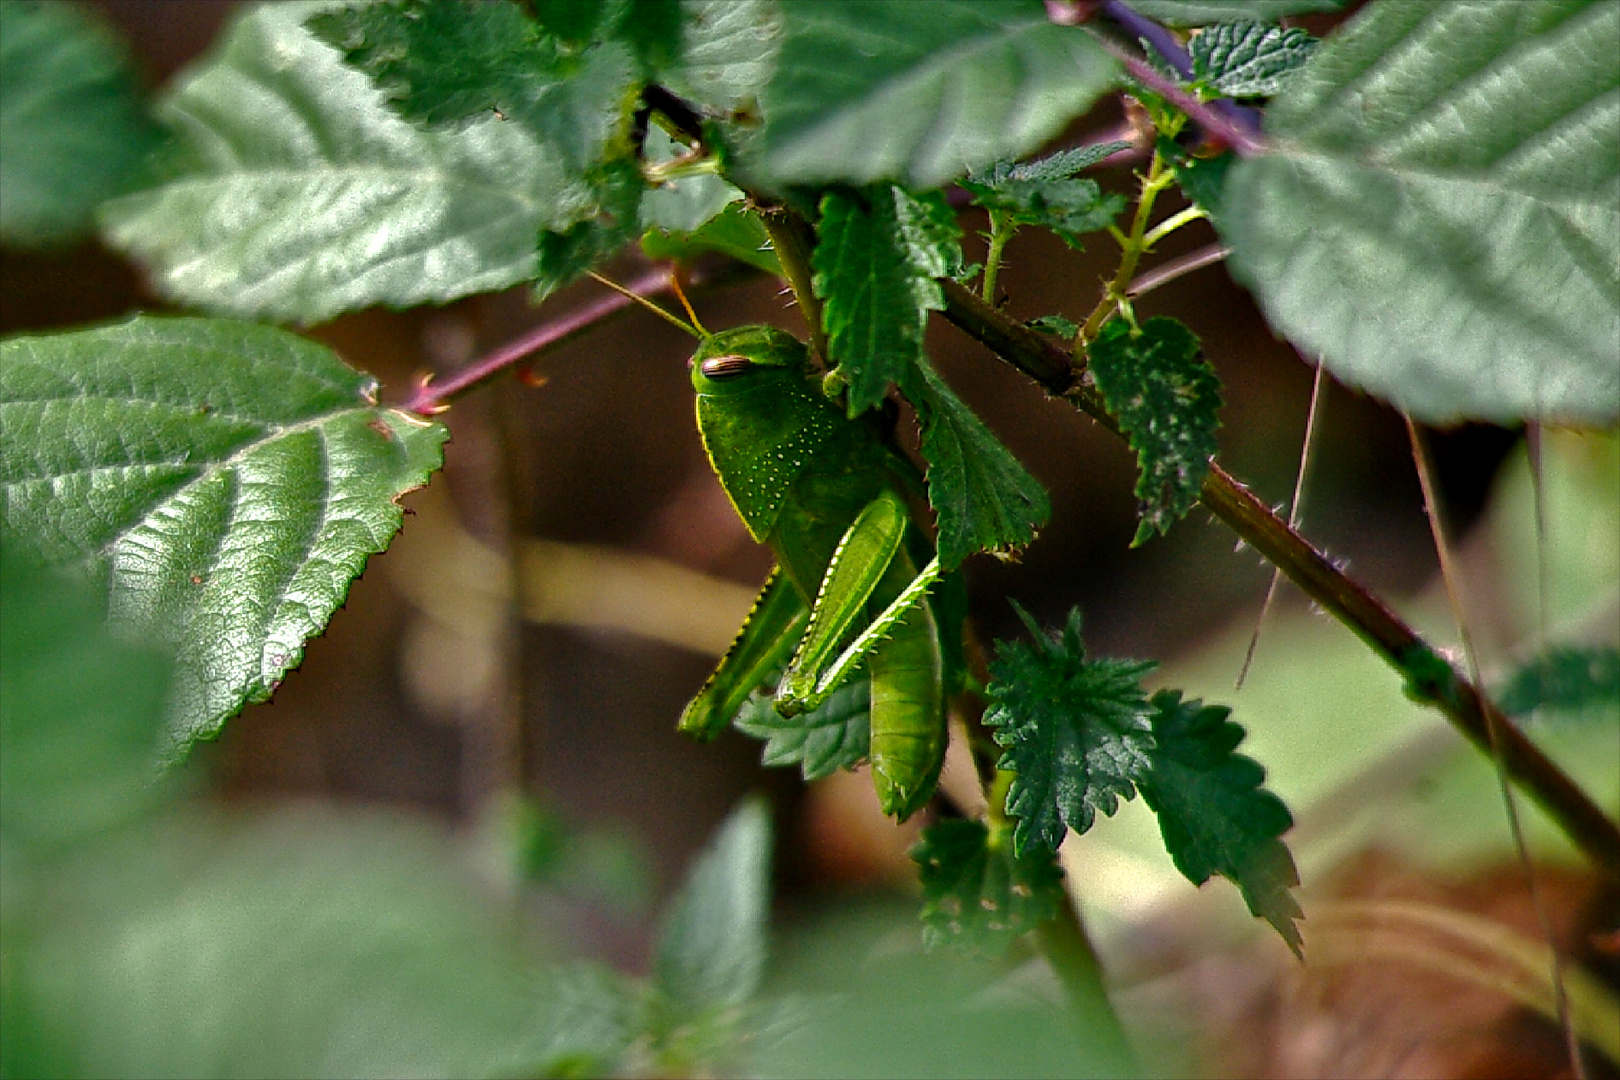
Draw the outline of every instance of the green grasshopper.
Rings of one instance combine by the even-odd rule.
[[[712,467],[752,538],[771,547],[777,563],[731,648],[680,717],[679,729],[702,739],[713,738],[730,723],[751,693],[787,665],[775,692],[775,709],[785,717],[816,709],[837,687],[862,674],[870,680],[870,751],[874,785],[884,813],[903,821],[927,803],[936,785],[946,750],[946,686],[958,676],[959,619],[954,644],[940,632],[946,605],[924,601],[941,572],[931,541],[910,517],[905,492],[922,486],[914,466],[866,419],[849,420],[835,397],[836,371],[822,380],[812,371],[807,346],[781,329],[750,325],[710,335],[649,303],[656,312],[700,339],[690,364],[698,427]]]

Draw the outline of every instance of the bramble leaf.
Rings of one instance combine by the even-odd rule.
[[[852,418],[880,403],[890,383],[901,383],[921,353],[928,311],[944,308],[943,296],[935,279],[945,275],[959,255],[959,231],[949,207],[937,193],[917,198],[892,185],[879,185],[856,192],[830,191],[822,199],[818,242],[812,256],[814,293],[825,301],[823,319],[833,359],[846,380],[848,414]]]
[[[1540,711],[1577,712],[1598,706],[1620,704],[1620,651],[1613,646],[1593,647],[1554,646],[1539,657],[1521,665],[1506,682],[1496,698],[1500,707],[1508,716],[1526,716]]]
[[[782,37],[782,17],[778,5],[770,0],[682,0],[680,7],[684,15],[679,60],[660,78],[671,90],[687,100],[724,115],[753,108],[773,72]]]
[[[1427,421],[1542,419],[1608,426],[1620,418],[1620,152],[1620,4],[1571,0],[1530,0],[1508,4],[1471,0],[1371,4],[1346,23],[1271,103],[1266,122],[1270,151],[1235,164],[1226,183],[1222,223],[1234,276],[1253,291],[1271,324],[1341,379]]]
[[[749,697],[732,724],[742,733],[766,741],[760,762],[767,767],[799,765],[804,781],[818,780],[843,768],[852,768],[867,758],[870,744],[869,705],[869,680],[861,676],[834,691],[819,707],[787,719],[777,712],[771,696],[757,692]]]
[[[770,814],[762,799],[749,799],[733,812],[695,863],[665,916],[654,958],[653,981],[664,1011],[669,1018],[697,1019],[716,1010],[736,1009],[746,1003],[757,989],[766,954],[765,935],[769,908]]]
[[[1058,849],[1067,826],[1082,834],[1090,828],[1097,810],[1112,816],[1120,798],[1130,799],[1149,770],[1153,745],[1148,703],[1139,679],[1156,665],[1152,661],[1085,660],[1079,610],[1074,608],[1062,633],[1044,634],[1021,608],[1017,609],[1036,640],[1032,643],[998,640],[988,693],[992,702],[983,719],[1004,751],[997,767],[1016,771],[1005,811],[1015,818],[1014,853]]]
[[[1285,29],[1256,22],[1236,22],[1212,25],[1190,39],[1187,46],[1195,82],[1221,96],[1237,98],[1270,97],[1278,92],[1290,76],[1310,59],[1320,43],[1312,35],[1298,28]]]
[[[49,244],[71,239],[89,229],[94,208],[103,200],[120,192],[155,141],[156,129],[145,116],[122,48],[76,4],[11,2],[0,5],[0,191],[0,238],[15,244]]]
[[[445,428],[374,403],[375,381],[343,364],[326,348],[272,327],[220,320],[143,317],[103,328],[0,342],[0,509],[7,534],[36,546],[51,563],[85,565],[108,582],[110,617],[133,634],[178,649],[170,712],[170,754],[181,754],[197,739],[212,737],[245,703],[267,700],[285,673],[300,664],[305,640],[321,632],[370,554],[383,550],[402,522],[398,496],[425,483],[440,464]]]
[[[969,952],[1000,955],[1013,940],[1055,915],[1064,899],[1062,891],[1063,872],[1051,851],[1039,851],[1016,857],[1006,835],[996,835],[982,822],[947,818],[927,827],[909,854],[917,864],[924,897],[922,913],[924,941],[930,948],[945,945]]]
[[[1046,491],[937,374],[925,358],[919,357],[905,375],[900,388],[917,413],[920,430],[920,449],[927,462],[928,499],[937,517],[939,558],[943,569],[949,572],[977,550],[1003,554],[1028,545],[1050,516],[1050,502]]]
[[[566,54],[513,0],[387,0],[324,12],[306,22],[313,36],[341,50],[348,64],[369,76],[392,108],[407,120],[431,129],[454,129],[476,119],[501,120],[526,127],[549,153],[560,155],[572,171],[583,170],[602,159],[608,146],[627,134],[638,73],[629,47],[611,40]]]
[[[163,183],[104,205],[100,216],[109,242],[145,263],[163,292],[182,303],[229,314],[311,322],[372,305],[438,303],[527,281],[535,275],[535,235],[543,228],[560,230],[599,213],[595,192],[517,124],[489,122],[454,133],[425,133],[394,115],[365,75],[346,66],[336,52],[315,40],[300,23],[316,6],[280,2],[251,9],[234,21],[212,59],[176,84],[159,105],[160,118],[176,131],[181,150]]]
[[[765,120],[760,168],[766,181],[776,185],[894,180],[916,188],[931,188],[1000,159],[1021,157],[1051,138],[1113,84],[1120,66],[1085,30],[1052,24],[1038,0],[938,0],[932,3],[890,3],[883,0],[783,0],[784,37],[774,74],[762,98]]]
[[[1242,20],[1261,22],[1274,22],[1286,16],[1340,10],[1347,0],[1125,0],[1128,5],[1144,16],[1175,26],[1197,26]]]
[[[1176,865],[1194,884],[1203,884],[1212,874],[1221,874],[1239,887],[1252,914],[1271,923],[1297,955],[1302,951],[1301,939],[1294,921],[1304,916],[1289,890],[1300,882],[1292,857],[1280,838],[1292,825],[1291,815],[1280,799],[1262,787],[1264,768],[1235,749],[1246,734],[1240,726],[1228,720],[1229,708],[1182,700],[1179,690],[1161,690],[1151,699],[1154,746],[1149,750],[1150,771],[1137,782],[1145,801],[1158,817],[1164,842]]]
[[[1159,316],[1143,322],[1138,335],[1122,318],[1106,323],[1088,349],[1089,367],[1110,411],[1119,422],[1139,460],[1137,487],[1139,524],[1132,546],[1145,542],[1154,532],[1165,533],[1197,500],[1216,448],[1217,410],[1221,404],[1218,379],[1202,356],[1197,338],[1179,321]]]

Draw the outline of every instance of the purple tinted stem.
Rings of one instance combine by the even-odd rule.
[[[603,319],[629,306],[633,301],[617,293],[609,294],[540,326],[452,374],[441,382],[431,382],[420,386],[410,400],[400,406],[403,410],[426,415],[438,410],[451,398],[477,385],[540,350],[568,339],[588,329]],[[671,268],[663,266],[648,272],[625,286],[633,292],[647,297],[670,289]]]

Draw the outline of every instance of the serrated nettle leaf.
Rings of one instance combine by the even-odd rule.
[[[937,0],[931,3],[889,3],[882,0],[783,0],[783,43],[774,74],[761,101],[766,118],[759,172],[768,184],[854,183],[893,180],[928,189],[1001,159],[1019,158],[1054,136],[1114,83],[1120,66],[1085,30],[1052,24],[1039,0]]]
[[[1371,392],[1426,421],[1546,419],[1607,426],[1620,418],[1620,153],[1620,5],[1600,2],[1437,2],[1372,4],[1343,26],[1273,101],[1266,120],[1271,151],[1235,165],[1226,185],[1224,231],[1232,246],[1231,272],[1254,292],[1270,323],[1346,382]]]
[[[891,184],[854,191],[832,190],[822,197],[818,241],[812,256],[814,293],[824,301],[823,320],[833,358],[846,381],[848,413],[852,418],[881,402],[890,383],[900,383],[921,352],[928,311],[943,309],[944,300],[936,280],[951,267],[959,233],[952,214],[937,192],[917,199]]]
[[[741,733],[766,741],[760,763],[767,767],[799,766],[805,782],[824,778],[840,769],[853,768],[867,758],[870,745],[870,682],[864,678],[858,678],[837,689],[820,707],[789,718],[777,713],[772,696],[756,692],[750,696],[732,723]]]
[[[677,233],[651,229],[644,233],[641,242],[644,253],[650,258],[689,260],[705,252],[713,251],[754,266],[770,274],[782,276],[781,264],[770,244],[770,238],[757,214],[737,202],[726,204],[720,212],[690,233]]]
[[[1130,149],[1131,144],[1126,142],[1110,142],[1074,147],[1056,152],[1044,158],[1022,163],[1001,160],[982,172],[970,173],[969,179],[978,185],[994,187],[1008,180],[1040,181],[1066,179],[1120,151]]]
[[[1245,734],[1240,726],[1228,720],[1230,709],[1181,699],[1180,691],[1160,690],[1152,699],[1153,745],[1149,751],[1150,771],[1137,782],[1145,800],[1158,817],[1162,836],[1176,866],[1196,885],[1205,882],[1213,874],[1221,874],[1239,887],[1252,914],[1271,923],[1297,955],[1303,946],[1295,922],[1304,915],[1289,890],[1300,883],[1292,857],[1280,838],[1292,825],[1291,815],[1280,799],[1262,787],[1265,772],[1255,761],[1235,751]]]
[[[245,703],[267,699],[286,672],[299,665],[305,641],[321,631],[371,554],[383,550],[401,523],[400,495],[424,484],[440,464],[445,428],[375,404],[374,380],[344,365],[326,348],[275,328],[221,320],[144,317],[104,328],[0,342],[0,517],[8,534],[35,546],[53,563],[86,565],[108,582],[110,616],[129,633],[174,647],[179,658],[169,706],[171,751],[182,754],[196,739],[212,737]]]
[[[210,60],[180,79],[159,105],[159,116],[175,131],[181,149],[164,182],[104,205],[100,216],[108,241],[144,263],[163,292],[180,302],[227,314],[311,322],[369,306],[438,303],[527,281],[535,275],[535,236],[542,228],[565,229],[600,212],[596,192],[516,123],[485,122],[454,133],[424,133],[392,113],[365,75],[344,65],[338,52],[315,40],[301,24],[318,6],[284,2],[251,9],[236,19]]]
[[[1222,96],[1237,98],[1272,96],[1280,90],[1289,76],[1307,62],[1319,44],[1313,36],[1301,29],[1267,26],[1253,21],[1212,25],[1191,38],[1188,47],[1195,82]]]
[[[1274,22],[1288,16],[1341,10],[1347,0],[1126,0],[1127,5],[1144,16],[1175,26],[1199,26],[1240,20],[1262,22]]]
[[[452,129],[472,120],[502,119],[528,128],[548,151],[561,156],[571,170],[583,170],[598,161],[611,141],[626,134],[638,79],[635,59],[628,46],[613,40],[567,52],[512,0],[390,0],[318,14],[306,23],[316,37],[342,50],[347,62],[370,77],[400,116],[431,129]]]
[[[8,243],[27,245],[58,243],[88,232],[97,203],[122,191],[140,162],[155,143],[156,129],[144,114],[122,47],[78,6],[60,3],[11,2],[0,5],[0,192],[0,237]]]
[[[1509,678],[1496,697],[1500,707],[1508,716],[1527,716],[1537,712],[1577,714],[1587,710],[1620,705],[1620,651],[1613,646],[1592,647],[1554,646],[1541,656],[1522,665]]]
[[[1116,193],[1103,193],[1095,181],[1087,179],[1032,179],[1008,178],[992,186],[978,184],[971,180],[962,180],[962,186],[974,194],[974,202],[983,207],[1009,214],[1014,224],[1042,227],[1054,232],[1072,247],[1080,248],[1079,236],[1107,228],[1125,207],[1125,197]]]
[[[1152,662],[1085,659],[1078,608],[1073,610],[1062,633],[1042,634],[1020,607],[1019,611],[1036,639],[1032,644],[998,639],[988,694],[992,702],[983,719],[1004,751],[997,767],[1018,773],[1008,794],[1006,813],[1015,818],[1014,851],[1018,854],[1057,850],[1068,827],[1081,834],[1090,828],[1097,811],[1112,816],[1120,798],[1130,799],[1148,772],[1153,745],[1148,702],[1139,680],[1156,665]]]
[[[617,253],[637,236],[641,202],[646,190],[640,170],[632,159],[609,162],[588,175],[596,202],[596,210],[592,215],[562,230],[543,229],[536,242],[536,263],[532,299],[537,304],[557,289],[580,277],[599,263]]]
[[[702,855],[695,861],[665,917],[656,948],[652,979],[666,1010],[674,1016],[695,1019],[715,1010],[733,1009],[745,1004],[757,989],[766,954],[765,935],[769,909],[770,813],[763,800],[751,799],[741,804],[721,827]]]
[[[900,389],[916,410],[920,429],[920,451],[928,463],[926,476],[930,503],[936,514],[938,557],[947,572],[978,551],[1006,554],[1028,545],[1050,516],[1050,501],[1044,489],[935,372],[925,358],[919,357],[904,376]]]
[[[1123,318],[1106,323],[1088,349],[1088,367],[1112,415],[1118,420],[1138,458],[1139,473],[1137,487],[1139,526],[1132,545],[1142,544],[1156,532],[1163,534],[1195,504],[1217,447],[1215,433],[1219,426],[1216,414],[1221,403],[1219,378],[1203,358],[1197,338],[1181,322],[1165,317],[1153,317],[1134,330]]]
[[[930,824],[909,854],[918,865],[924,900],[922,913],[924,941],[930,948],[943,945],[966,951],[1000,955],[1013,940],[1054,916],[1063,900],[1062,873],[1053,852],[1041,851],[1016,858],[1006,835],[994,836],[984,822],[949,819]]]

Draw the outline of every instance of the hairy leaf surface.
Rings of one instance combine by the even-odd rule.
[[[766,120],[761,171],[771,184],[897,181],[919,188],[933,187],[1002,158],[1022,157],[1053,136],[1114,83],[1119,65],[1082,29],[1053,25],[1039,0],[938,0],[932,3],[890,3],[879,0],[783,0],[784,38],[775,71],[762,101]]]
[[[1107,322],[1088,350],[1089,367],[1110,411],[1118,420],[1138,458],[1139,474],[1137,484],[1139,526],[1132,545],[1143,543],[1156,532],[1163,534],[1195,504],[1216,448],[1217,411],[1220,405],[1219,380],[1202,356],[1198,340],[1182,323],[1166,317],[1155,317],[1143,323],[1138,336],[1122,318]]]
[[[237,18],[211,60],[178,81],[158,109],[183,146],[163,183],[105,205],[102,220],[109,242],[144,262],[163,291],[180,302],[227,314],[312,322],[366,306],[438,303],[523,282],[536,274],[535,235],[542,229],[564,229],[599,212],[595,191],[517,124],[488,122],[453,133],[425,133],[395,115],[364,74],[346,67],[337,52],[315,40],[300,22],[319,7],[284,2],[256,8]]]
[[[900,388],[916,410],[921,431],[921,451],[927,462],[928,499],[936,514],[938,530],[938,553],[942,567],[949,572],[975,551],[1007,553],[1028,545],[1050,516],[1050,499],[1042,486],[943,381],[924,357],[916,360]]]
[[[1311,34],[1296,28],[1285,29],[1253,22],[1219,23],[1194,36],[1188,44],[1194,80],[1219,95],[1237,98],[1272,96],[1278,92],[1291,74],[1304,65],[1314,53],[1319,43]]]
[[[1571,0],[1397,2],[1370,5],[1326,43],[1274,101],[1266,119],[1272,152],[1238,163],[1227,180],[1223,226],[1232,245],[1232,273],[1253,290],[1273,327],[1325,362],[1334,375],[1433,423],[1473,417],[1505,422],[1536,418],[1606,425],[1620,417],[1620,64],[1620,4]]]
[[[1197,26],[1240,20],[1264,22],[1274,22],[1286,16],[1338,10],[1345,6],[1345,0],[1126,0],[1127,5],[1144,16],[1177,26]]]
[[[1081,834],[1090,828],[1097,810],[1112,816],[1120,798],[1131,799],[1148,771],[1153,744],[1148,703],[1139,679],[1156,665],[1152,662],[1085,659],[1078,608],[1073,610],[1062,633],[1043,634],[1026,613],[1018,609],[1035,640],[1031,643],[997,640],[988,693],[992,702],[983,719],[1004,751],[997,767],[1018,772],[1008,796],[1006,812],[1018,819],[1014,832],[1014,852],[1056,851],[1068,827]]]
[[[653,979],[662,1000],[675,1016],[697,1017],[712,1010],[740,1007],[757,989],[766,954],[765,933],[769,910],[770,816],[765,803],[753,798],[734,811],[689,871],[687,879],[666,915],[656,948]]]
[[[789,718],[777,712],[771,696],[757,692],[749,697],[733,723],[740,732],[766,741],[760,762],[767,767],[798,765],[806,782],[823,778],[843,768],[851,768],[867,758],[870,745],[870,682],[864,678],[857,678],[834,691],[820,707]]]
[[[1253,914],[1271,923],[1297,955],[1303,947],[1294,921],[1304,916],[1289,890],[1300,882],[1291,855],[1279,837],[1293,825],[1291,815],[1280,799],[1262,787],[1263,767],[1235,750],[1246,734],[1240,726],[1227,720],[1231,710],[1197,700],[1183,701],[1179,691],[1161,690],[1151,699],[1154,746],[1149,752],[1150,771],[1137,782],[1145,800],[1158,816],[1164,842],[1179,870],[1197,885],[1217,873],[1237,884]]]
[[[909,854],[917,862],[924,899],[922,913],[924,941],[930,947],[945,945],[966,951],[1000,955],[1013,940],[1055,915],[1064,899],[1062,889],[1063,872],[1050,851],[1038,851],[1019,857],[1014,855],[1008,836],[994,836],[984,822],[948,818],[928,826]]]
[[[440,464],[445,428],[374,404],[375,381],[347,367],[323,347],[274,328],[226,321],[143,317],[101,329],[0,342],[0,512],[7,534],[34,544],[53,563],[87,565],[109,582],[111,617],[133,633],[178,649],[178,666],[171,695],[171,749],[179,754],[198,738],[211,738],[244,703],[266,699],[341,603],[369,554],[383,550],[401,523],[400,494],[422,485]]]
[[[60,3],[11,2],[0,4],[0,191],[0,238],[14,244],[47,244],[68,240],[88,230],[95,206],[105,198],[118,194],[155,140],[156,130],[144,114],[122,48],[77,6]]]

